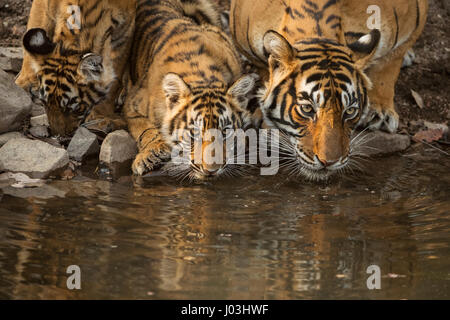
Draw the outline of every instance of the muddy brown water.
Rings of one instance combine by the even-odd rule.
[[[2,188],[0,192],[0,299],[224,299],[450,299],[450,293],[450,169],[449,158],[431,150],[421,153],[411,151],[407,154],[374,159],[366,165],[366,173],[343,178],[324,184],[287,180],[285,175],[266,177],[254,176],[190,186],[179,184],[162,177],[140,180],[124,177],[114,182],[96,179],[90,172],[71,181],[54,181],[41,188],[29,189]],[[70,264],[81,267],[81,290],[67,290],[67,268]],[[381,290],[368,290],[366,282],[369,276],[366,272],[369,265],[378,265],[381,270]]]

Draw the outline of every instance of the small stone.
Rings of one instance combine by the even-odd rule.
[[[138,151],[136,143],[129,133],[123,130],[119,130],[111,133],[106,137],[102,145],[100,153],[100,161],[106,164],[123,163],[127,161],[132,160],[136,157]]]
[[[0,69],[1,69],[7,72],[19,73],[21,69],[23,59],[22,48],[10,47],[5,47],[1,48],[0,46]]]
[[[39,126],[44,126],[49,127],[49,123],[48,118],[46,114],[42,114],[42,115],[31,117],[30,122],[30,123],[32,127]]]
[[[81,162],[90,156],[98,155],[100,148],[98,141],[97,136],[84,127],[80,127],[76,132],[69,145],[67,150],[69,154],[70,158],[76,161]]]
[[[29,131],[32,136],[38,138],[45,138],[49,137],[49,134],[48,127],[44,126],[32,126]]]
[[[67,181],[72,180],[75,176],[75,174],[73,170],[69,168],[67,169],[62,173],[61,178],[63,181]]]
[[[15,139],[21,138],[25,138],[24,135],[18,132],[8,132],[10,133],[1,134],[0,137],[0,148],[4,145],[9,141]]]
[[[14,79],[4,71],[0,69],[0,133],[15,131],[20,128],[25,117],[28,116],[31,110],[32,103],[31,99],[25,91],[14,84]]]
[[[2,173],[4,174],[0,174],[0,181],[3,181],[8,180],[13,182],[10,185],[14,188],[30,188],[41,187],[45,185],[45,181],[40,179],[32,179],[30,178],[26,175],[22,173]]]
[[[62,170],[69,164],[69,156],[66,150],[56,147],[41,141],[40,141],[21,138],[8,141],[0,150],[0,171],[20,173],[24,173],[32,178],[39,179],[45,178]]]
[[[369,156],[388,154],[403,151],[407,149],[411,144],[410,136],[398,134],[391,134],[379,131],[375,131],[367,134],[364,138],[368,142],[362,147],[365,154]]]
[[[31,112],[31,116],[33,117],[40,116],[46,114],[45,108],[42,106],[37,104],[33,104],[32,107]]]
[[[449,129],[447,125],[448,124],[442,123],[434,123],[426,121],[424,121],[424,126],[429,130],[441,130],[445,136],[447,133],[448,135]]]

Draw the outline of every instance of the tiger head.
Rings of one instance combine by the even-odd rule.
[[[331,40],[319,39],[304,40],[292,45],[281,35],[274,31],[267,32],[264,37],[264,47],[269,56],[268,60],[270,77],[261,91],[261,106],[265,122],[269,125],[279,129],[281,133],[281,148],[293,163],[296,171],[309,179],[316,180],[326,179],[334,173],[344,170],[351,162],[352,154],[355,155],[355,141],[351,138],[353,131],[369,107],[368,92],[371,86],[371,82],[364,72],[375,52],[380,38],[380,31],[374,30],[354,43],[343,45]]]
[[[54,43],[49,39],[45,30],[37,28],[29,30],[24,36],[23,43],[26,52],[30,55],[37,82],[30,87],[31,94],[45,105],[52,134],[62,136],[71,134],[86,118],[94,106],[104,100],[110,89],[111,85],[116,78],[111,63],[104,63],[102,56],[92,53],[68,49],[64,47],[63,43]]]
[[[223,175],[235,175],[240,169],[230,163],[233,155],[226,151],[235,135],[237,129],[245,129],[252,126],[252,114],[248,107],[249,100],[248,96],[253,89],[258,78],[255,74],[243,76],[228,88],[223,85],[202,85],[191,88],[178,74],[170,73],[163,78],[163,89],[166,99],[167,112],[162,127],[162,134],[174,153],[178,155],[181,150],[185,157],[176,158],[181,161],[174,162],[172,154],[172,163],[166,167],[168,173],[183,179],[194,180],[202,180],[214,178]]]

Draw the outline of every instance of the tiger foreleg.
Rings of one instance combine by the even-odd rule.
[[[127,123],[125,119],[115,110],[121,109],[123,105],[123,101],[121,101],[121,97],[123,89],[118,82],[113,85],[111,90],[106,99],[94,107],[90,113],[86,118],[83,126],[93,131],[103,132],[105,134],[118,130],[125,129],[127,128]]]
[[[164,163],[170,159],[171,155],[171,150],[165,141],[164,141],[158,128],[154,126],[152,122],[148,118],[142,117],[137,117],[139,118],[128,119],[128,124],[130,133],[137,141],[139,152],[132,165],[132,170],[135,175],[143,175],[149,172],[159,169]]]
[[[393,133],[397,131],[399,123],[399,116],[395,109],[394,102],[395,87],[403,61],[404,54],[397,54],[380,60],[370,68],[368,74],[373,84],[372,88],[369,92],[370,107],[367,113],[364,117],[362,121],[363,126],[368,127],[374,130],[381,130]]]

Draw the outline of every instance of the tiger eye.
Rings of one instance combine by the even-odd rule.
[[[313,110],[312,106],[308,105],[301,105],[301,109],[303,113],[308,114],[312,112]]]
[[[350,115],[354,115],[356,113],[357,109],[358,108],[350,108],[346,110],[346,114],[352,116]]]

